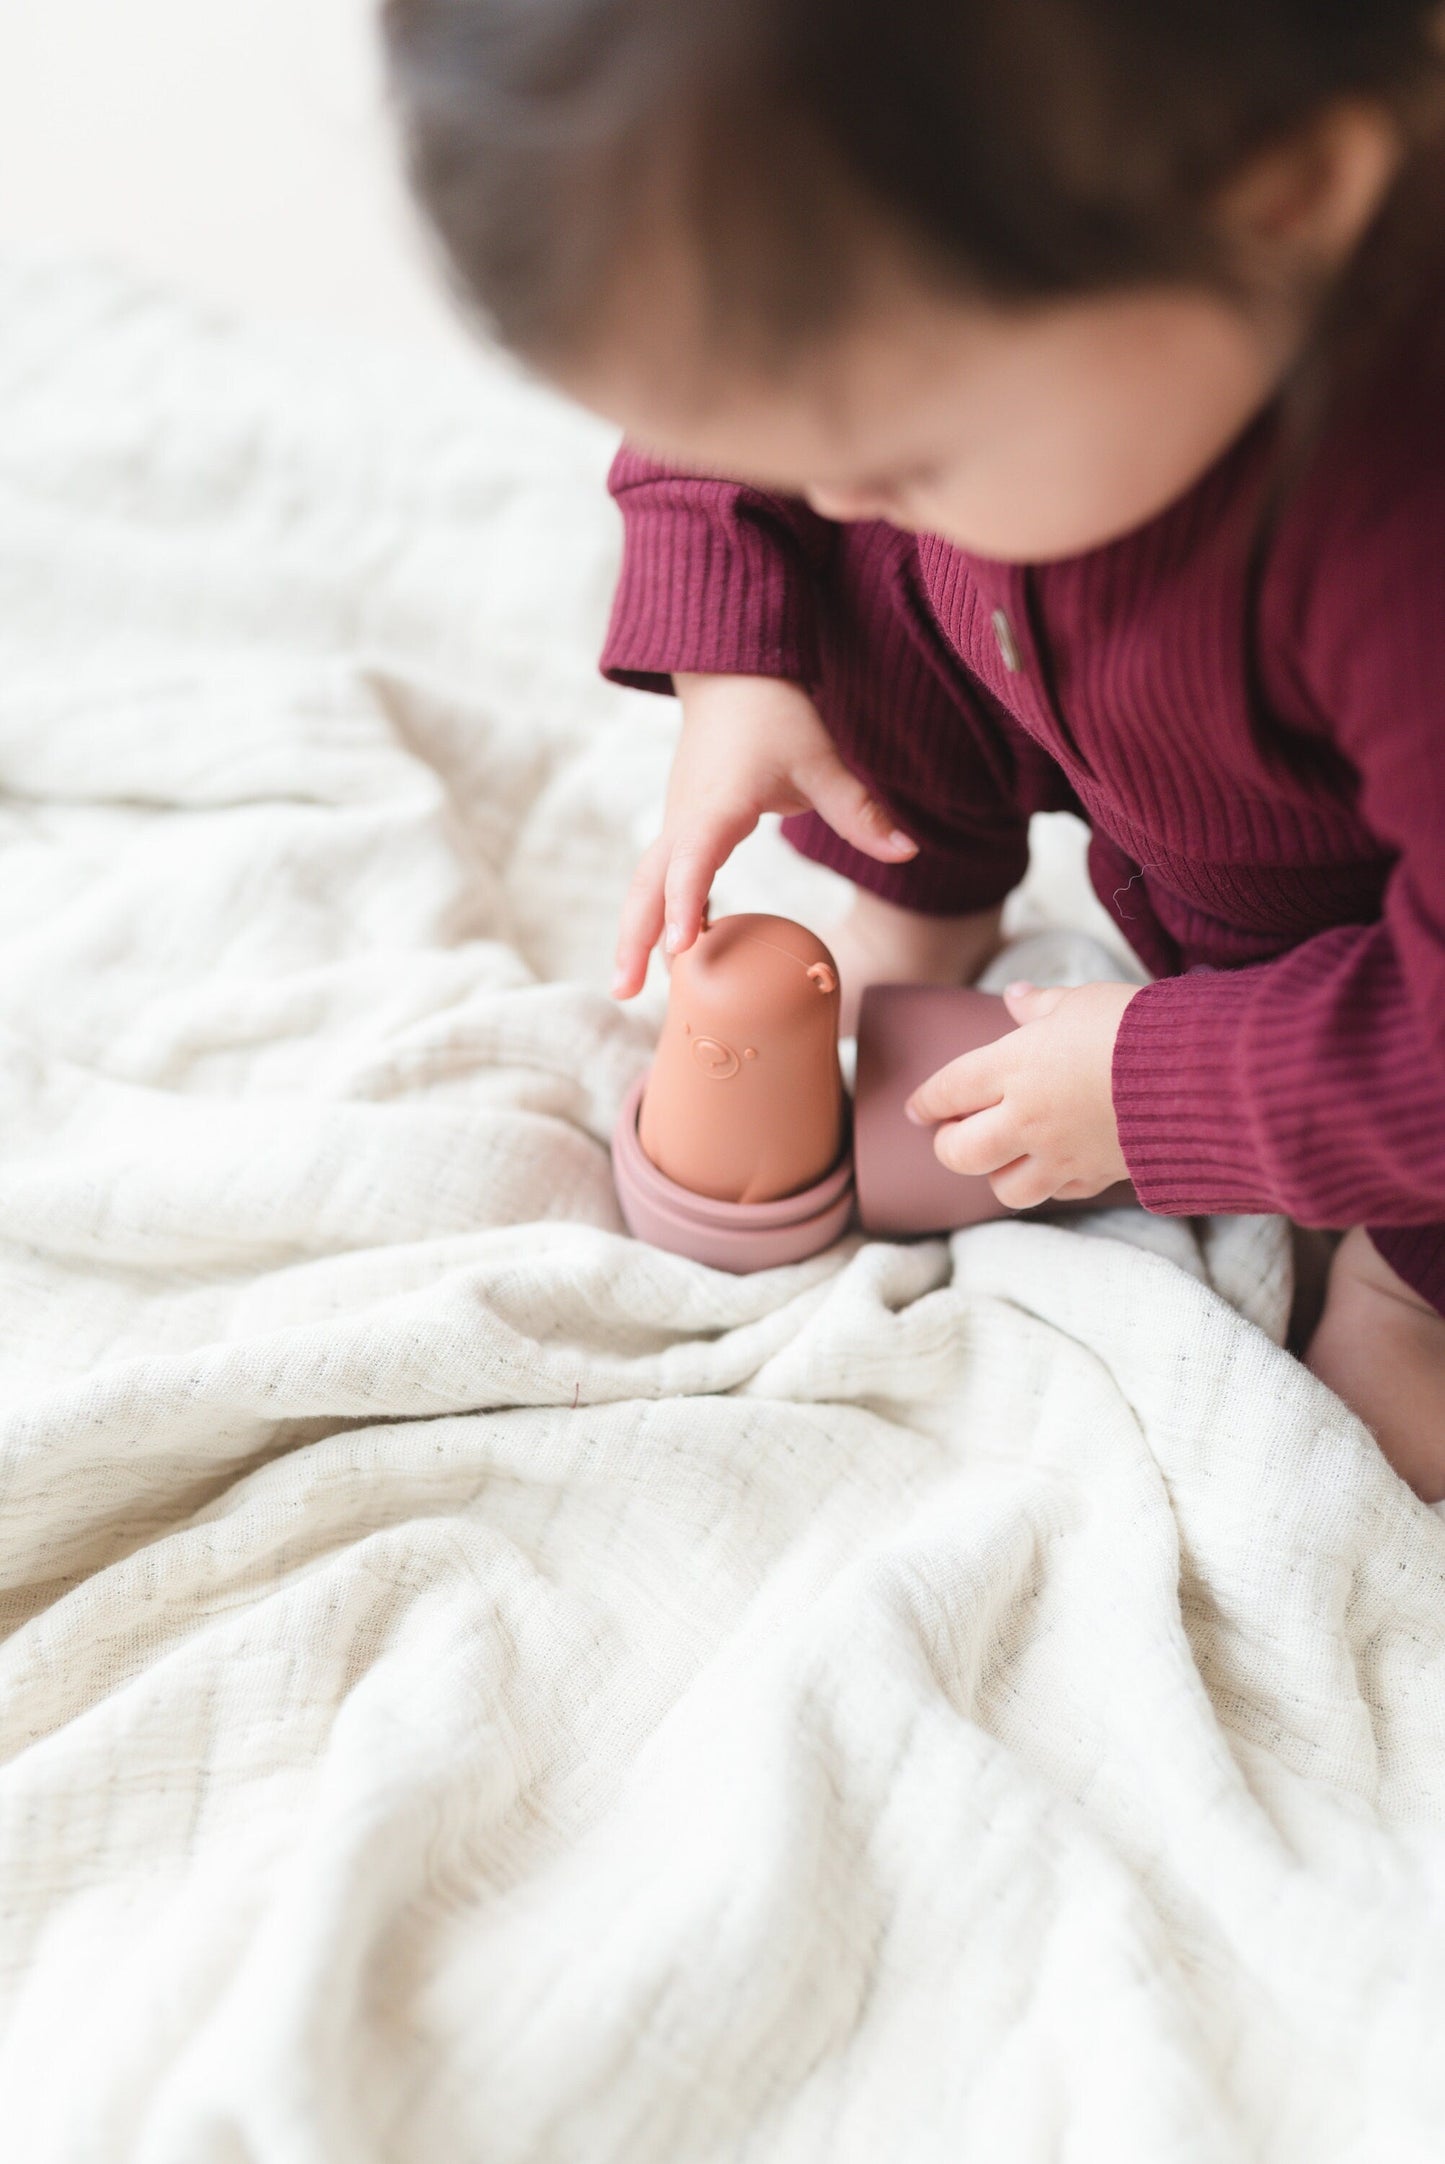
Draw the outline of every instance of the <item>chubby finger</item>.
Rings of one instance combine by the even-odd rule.
[[[621,914],[611,990],[614,997],[627,1000],[640,990],[646,976],[649,957],[662,929],[664,910],[664,879],[667,857],[667,843],[660,836],[641,857],[628,889]]]
[[[1072,985],[1033,985],[1021,978],[1013,985],[1004,985],[1004,1004],[1015,1021],[1042,1021],[1077,988]]]
[[[1017,981],[1006,986],[1003,996],[1006,1007],[1013,1020],[1019,1024],[1043,1018],[1054,1011],[1068,995],[1069,987],[1040,987],[1025,981]]]
[[[904,1108],[906,1117],[915,1124],[926,1125],[945,1119],[962,1119],[998,1104],[1004,1096],[993,1045],[979,1047],[942,1067],[913,1090]]]
[[[1037,1207],[1053,1198],[1055,1185],[1039,1159],[1025,1155],[990,1175],[989,1184],[997,1200],[1007,1208],[1021,1210]]]
[[[905,862],[918,854],[918,844],[898,827],[892,815],[835,756],[830,755],[809,768],[798,777],[815,809],[839,837],[873,858],[886,862]]]
[[[664,949],[670,958],[682,953],[694,943],[705,922],[709,895],[716,872],[749,828],[745,821],[732,825],[693,830],[675,842],[667,864],[664,885]]]
[[[1018,1159],[1022,1149],[1017,1122],[1002,1103],[966,1118],[946,1120],[935,1131],[933,1145],[938,1161],[948,1169],[966,1177],[986,1177]]]

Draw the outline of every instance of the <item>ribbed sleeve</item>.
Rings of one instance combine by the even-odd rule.
[[[1122,1149],[1143,1202],[1163,1212],[1281,1209],[1304,1224],[1421,1226],[1445,1217],[1445,625],[1445,469],[1439,456],[1421,458],[1419,430],[1401,427],[1395,439],[1372,437],[1371,455],[1348,442],[1295,523],[1275,589],[1288,595],[1296,671],[1328,736],[1356,773],[1358,808],[1369,828],[1395,854],[1378,923],[1337,925],[1268,962],[1242,969],[1192,973],[1148,987],[1127,1008],[1114,1053],[1113,1080]]]
[[[1240,970],[1194,972],[1159,981],[1138,993],[1125,1011],[1114,1053],[1113,1090],[1121,1147],[1142,1203],[1168,1215],[1281,1210],[1304,1225],[1343,1227],[1368,1220],[1422,1226],[1445,1217],[1445,1109],[1440,1060],[1420,1026],[1388,931],[1341,926],[1271,962]]]
[[[787,818],[782,829],[793,847],[872,893],[921,914],[962,915],[993,905],[1019,883],[1028,865],[1028,803],[1019,783],[1018,758],[1032,748],[999,714],[988,716],[910,586],[913,539],[874,522],[840,530],[795,501],[659,465],[624,446],[614,463],[609,485],[624,514],[624,561],[602,664],[611,679],[645,689],[671,690],[672,671],[773,675],[803,684],[815,695],[843,761],[862,777],[918,847],[906,864],[884,864],[855,849],[812,812]],[[1058,772],[1045,760],[1031,777],[1035,794],[1048,793],[1039,776]]]
[[[828,554],[834,530],[799,501],[771,496],[741,484],[685,472],[646,458],[624,445],[613,463],[609,484],[624,521],[623,562],[600,666],[611,680],[640,688],[670,693],[673,672],[751,674],[810,683],[818,667],[814,580]]]

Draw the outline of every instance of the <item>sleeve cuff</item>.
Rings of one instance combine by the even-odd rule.
[[[686,503],[648,502],[640,489],[626,501],[623,559],[601,662],[603,674],[620,685],[671,693],[673,672],[760,675],[807,683],[816,682],[818,650],[811,576],[787,539],[722,488]]]
[[[1305,1226],[1430,1225],[1445,1219],[1445,1119],[1433,1036],[1413,1009],[1383,926],[1336,926],[1271,960],[1235,969],[1192,971],[1146,986],[1127,1006],[1115,1044],[1111,1077],[1120,1144],[1132,1179],[1146,1208],[1170,1214],[1281,1212]]]
[[[1027,824],[971,839],[959,853],[921,847],[917,856],[901,864],[886,864],[868,856],[841,839],[817,813],[789,815],[782,823],[783,836],[803,855],[846,877],[850,882],[884,900],[922,915],[963,916],[995,906],[1022,880],[1028,868],[1029,850]]]
[[[1226,971],[1195,971],[1157,981],[1141,989],[1126,1007],[1114,1047],[1111,1080],[1120,1145],[1140,1202],[1151,1212],[1180,1215],[1273,1212],[1283,1207],[1269,1177],[1236,1050],[1265,965]]]

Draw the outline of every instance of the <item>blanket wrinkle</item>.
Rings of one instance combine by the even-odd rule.
[[[605,996],[617,907],[662,804],[674,714],[595,675],[617,553],[605,432],[482,352],[472,366],[205,314],[100,268],[0,264],[0,2110],[24,2164],[928,2164],[1414,2164],[1438,2156],[1445,2100],[1445,1519],[1407,1494],[1358,1422],[1285,1351],[1296,1278],[1289,1229],[1277,1218],[1011,1220],[903,1248],[853,1235],[804,1265],[733,1279],[625,1237],[605,1139],[661,1021],[664,971],[625,1012]],[[1084,875],[1082,829],[1059,814],[1034,822],[1030,877],[1009,905],[1009,973],[1131,973]],[[763,824],[719,875],[715,908],[770,907],[829,927],[846,894]]]

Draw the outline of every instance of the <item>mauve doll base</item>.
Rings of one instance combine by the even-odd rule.
[[[638,1133],[638,1119],[647,1075],[636,1081],[625,1099],[612,1138],[614,1181],[624,1219],[631,1234],[666,1250],[722,1270],[743,1274],[804,1260],[822,1251],[842,1235],[853,1218],[854,1192],[851,1155],[846,1142],[840,1160],[823,1179],[793,1195],[762,1204],[733,1203],[695,1194],[664,1175],[643,1152]]]

